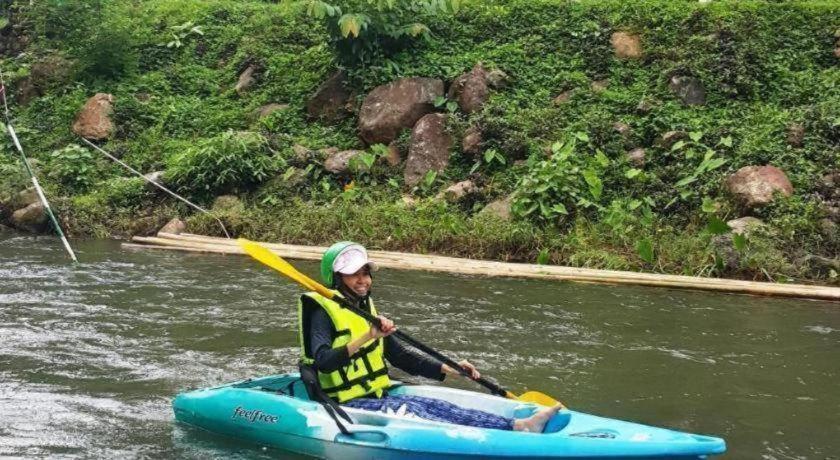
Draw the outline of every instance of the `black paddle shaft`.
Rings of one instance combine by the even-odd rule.
[[[416,348],[437,359],[467,377],[472,378],[469,372],[457,363],[428,346],[420,342],[402,331],[398,330],[392,334]],[[341,305],[381,329],[381,322],[379,318],[362,309],[355,306],[345,299],[339,296],[335,296],[332,300],[337,300]],[[494,394],[505,397],[510,393],[496,384],[482,377],[473,380],[490,390]]]

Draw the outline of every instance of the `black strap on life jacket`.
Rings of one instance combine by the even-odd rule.
[[[383,367],[383,368],[372,373],[363,375],[356,378],[348,380],[336,386],[322,389],[325,393],[335,393],[349,389],[356,385],[360,385],[370,387],[369,381],[370,382],[383,375],[387,375],[388,371],[387,367]]]
[[[346,412],[331,398],[321,389],[317,374],[317,370],[314,365],[310,365],[306,364],[301,361],[298,366],[301,378],[309,396],[310,400],[320,403],[328,414],[335,422],[340,431],[345,435],[349,435],[350,433],[339,418],[342,418],[352,425],[354,422]]]

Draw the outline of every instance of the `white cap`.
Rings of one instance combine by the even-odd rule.
[[[349,275],[356,273],[365,265],[369,266],[371,271],[375,271],[377,268],[376,264],[368,259],[367,251],[363,246],[356,244],[348,246],[341,251],[333,262],[333,272]]]

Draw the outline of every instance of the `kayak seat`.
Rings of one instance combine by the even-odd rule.
[[[553,417],[549,421],[544,428],[543,433],[555,433],[559,432],[568,426],[571,420],[571,413],[567,410],[564,409],[559,412]]]

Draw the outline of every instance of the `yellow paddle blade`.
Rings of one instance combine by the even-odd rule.
[[[536,403],[545,406],[553,406],[559,403],[559,404],[563,405],[559,401],[543,393],[536,391],[529,391],[515,398],[525,402]]]
[[[296,270],[292,265],[280,257],[278,255],[277,257],[287,268],[287,269],[295,271],[300,278],[310,286],[313,290],[318,292],[330,299],[334,298],[335,296],[334,292],[322,285],[318,282],[309,277],[305,274]]]
[[[255,247],[262,252],[267,252],[269,257],[273,257],[276,264],[281,268],[283,272],[293,273],[297,277],[296,281],[302,284],[309,289],[315,291],[328,298],[331,299],[335,297],[335,293],[326,287],[322,285],[305,274],[299,271],[287,261],[267,248],[257,243],[248,241],[249,244]]]
[[[256,260],[286,276],[309,290],[315,291],[325,296],[332,297],[333,293],[297,270],[290,264],[273,252],[257,243],[241,238],[237,240],[241,248],[249,255]]]

